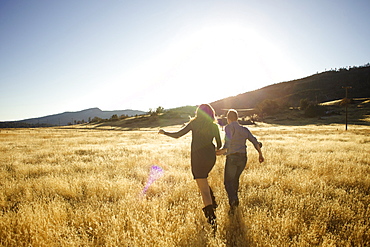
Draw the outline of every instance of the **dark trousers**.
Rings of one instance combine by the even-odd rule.
[[[245,168],[247,162],[247,158],[246,154],[231,154],[226,157],[226,161],[224,175],[224,184],[228,195],[229,203],[232,206],[237,206],[239,203],[238,195],[239,183],[239,179],[241,174]]]

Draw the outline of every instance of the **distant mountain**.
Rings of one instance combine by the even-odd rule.
[[[267,99],[273,100],[281,105],[290,106],[299,106],[301,99],[308,99],[309,101],[318,103],[345,98],[345,90],[343,87],[351,86],[352,88],[348,89],[348,98],[353,98],[370,97],[370,65],[368,64],[361,67],[355,67],[348,69],[340,69],[337,71],[329,71],[317,74],[300,79],[275,84],[253,91],[240,94],[236,96],[225,98],[211,103],[217,114],[224,114],[226,109],[232,108],[239,109],[243,109],[254,108],[261,102]]]
[[[101,118],[103,119],[107,119],[111,118],[115,114],[119,117],[122,115],[132,116],[145,114],[146,112],[135,110],[129,110],[103,111],[98,108],[91,108],[85,110],[74,112],[66,112],[58,114],[52,115],[36,118],[27,119],[19,121],[5,122],[0,122],[0,127],[23,127],[54,126],[52,125],[60,126],[64,126],[70,124],[74,124],[78,122],[88,122],[95,117]]]

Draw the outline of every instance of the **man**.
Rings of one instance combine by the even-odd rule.
[[[227,118],[228,124],[225,128],[225,144],[221,150],[217,151],[217,155],[226,154],[226,159],[224,175],[224,184],[228,195],[229,203],[232,213],[239,204],[238,192],[239,184],[239,179],[241,174],[245,168],[247,161],[246,142],[247,138],[252,143],[259,154],[259,162],[262,163],[264,159],[261,149],[262,143],[258,142],[256,138],[252,135],[248,128],[241,126],[238,122],[238,114],[236,110],[230,109],[227,114]]]

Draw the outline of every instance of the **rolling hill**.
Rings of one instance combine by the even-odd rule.
[[[232,108],[239,109],[244,109],[253,108],[263,101],[267,99],[276,101],[279,105],[288,106],[299,106],[301,99],[306,99],[311,102],[320,103],[344,98],[346,93],[344,87],[352,86],[348,91],[348,98],[363,98],[370,97],[370,65],[368,64],[365,66],[359,67],[355,67],[348,69],[340,69],[337,71],[329,71],[317,74],[300,79],[270,85],[260,89],[219,100],[211,103],[218,115],[224,114],[226,109]]]

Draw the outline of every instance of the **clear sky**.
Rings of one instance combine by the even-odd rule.
[[[272,84],[301,78],[330,69],[364,65],[370,61],[370,0],[223,0],[188,0],[180,1],[150,0],[146,1],[92,0],[65,0],[61,1],[41,0],[0,0],[0,121],[17,120],[97,107],[103,110],[119,110],[130,109],[147,111],[161,106],[167,108],[206,103],[260,88]]]

